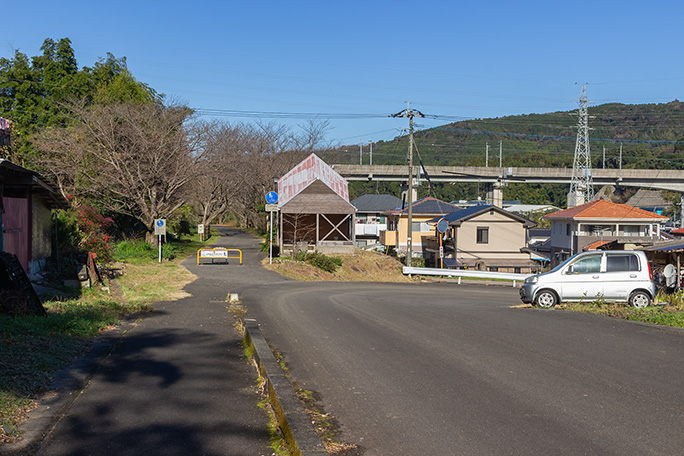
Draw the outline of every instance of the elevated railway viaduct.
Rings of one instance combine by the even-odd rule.
[[[509,182],[535,184],[570,184],[573,172],[572,168],[491,167],[431,166],[426,166],[425,171],[432,182],[448,182],[481,183],[487,187],[487,203],[501,206],[503,199],[503,187]],[[622,169],[592,169],[592,178],[595,186],[614,185],[675,191],[684,194],[684,170]],[[366,165],[334,164],[332,168],[349,181],[406,181],[409,168],[405,165]]]

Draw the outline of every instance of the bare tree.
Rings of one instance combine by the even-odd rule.
[[[293,149],[301,151],[307,155],[315,152],[328,149],[332,146],[326,142],[326,133],[332,128],[328,119],[308,118],[304,124],[299,124],[300,132],[292,135]]]
[[[323,145],[325,131],[330,127],[328,123],[310,119],[306,125],[301,126],[302,133],[293,133],[285,126],[274,123],[258,122],[254,125],[240,124],[217,124],[212,127],[203,146],[203,157],[198,164],[199,174],[188,189],[205,225],[223,214],[229,213],[244,226],[253,226],[263,231],[267,229],[267,219],[263,211],[264,200],[267,192],[276,189],[274,179],[280,178],[307,155]]]
[[[85,102],[71,103],[69,107],[76,120],[72,127],[47,130],[36,139],[36,144],[44,153],[42,164],[55,179],[63,192],[94,200],[103,208],[133,217],[147,226],[146,240],[154,244],[154,219],[166,217],[183,204],[182,189],[196,174],[196,161],[202,157],[194,151],[204,130],[200,127],[191,129],[185,126],[193,112],[185,106],[166,106],[160,103],[140,103],[134,102],[87,106]]]
[[[243,125],[215,124],[209,130],[203,145],[203,157],[198,163],[198,170],[197,177],[189,187],[188,193],[195,204],[200,214],[202,224],[209,224],[220,215],[228,211],[235,197],[245,185],[249,178],[249,173],[243,171],[250,168],[245,165],[244,155],[250,146],[250,133]]]

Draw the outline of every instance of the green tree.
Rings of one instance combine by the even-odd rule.
[[[48,38],[41,47],[42,54],[31,58],[16,50],[13,59],[0,58],[0,116],[10,119],[13,126],[12,151],[8,156],[14,162],[33,168],[39,168],[40,160],[30,138],[45,128],[64,127],[73,122],[73,117],[67,106],[72,100],[87,100],[87,103],[111,103],[131,101],[156,103],[162,99],[154,90],[136,80],[128,70],[125,58],[118,59],[108,53],[106,58],[100,58],[93,67],[79,70],[76,57],[69,38],[63,38],[58,41]]]

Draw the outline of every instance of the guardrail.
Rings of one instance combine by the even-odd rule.
[[[227,264],[229,259],[239,259],[239,264],[242,265],[242,253],[240,249],[218,248],[214,248],[208,249],[206,248],[198,250],[197,255],[197,265],[200,265],[200,261],[202,258],[207,259],[211,259],[213,264],[215,259],[225,259]],[[240,256],[230,256],[228,252],[238,252]]]
[[[413,275],[427,275],[453,277],[458,277],[460,285],[461,282],[461,278],[483,278],[488,279],[511,280],[514,287],[516,286],[518,281],[524,281],[524,279],[534,274],[523,274],[485,271],[454,269],[424,268],[416,267],[403,267],[403,273],[410,276]]]

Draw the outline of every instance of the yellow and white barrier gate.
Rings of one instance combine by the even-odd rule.
[[[242,252],[240,249],[218,248],[207,248],[198,250],[197,255],[197,264],[200,265],[200,259],[211,259],[212,265],[215,259],[225,259],[226,264],[228,263],[228,259],[239,259],[239,264],[242,265]],[[230,256],[231,252],[237,252],[239,256]]]

